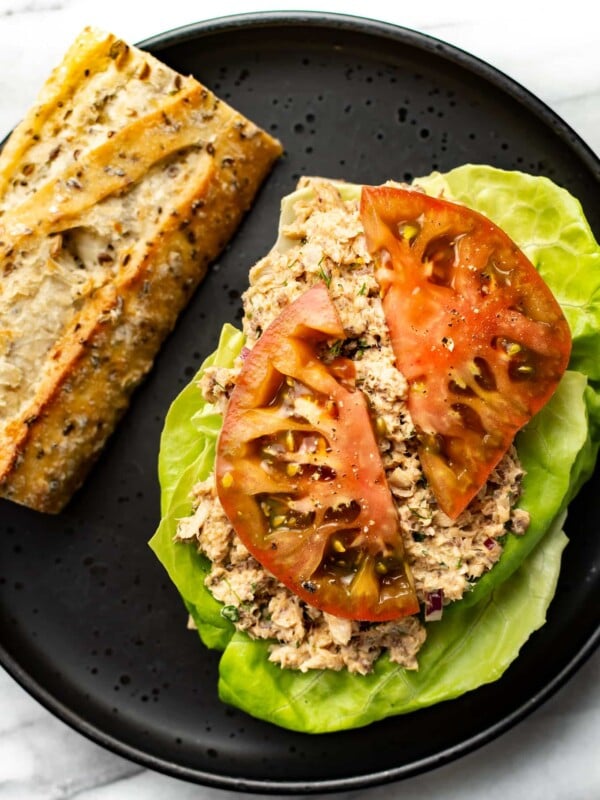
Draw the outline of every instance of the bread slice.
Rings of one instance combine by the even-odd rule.
[[[212,261],[232,235],[281,149],[279,143],[192,78],[183,76],[112,35],[86,27],[43,87],[38,103],[14,131],[0,157],[0,495],[44,512],[59,512],[78,487],[127,406],[131,392],[150,368],[161,343]]]

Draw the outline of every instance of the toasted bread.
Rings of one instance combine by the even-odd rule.
[[[14,131],[0,154],[0,495],[44,512],[59,512],[79,486],[127,406],[132,391],[150,368],[161,344],[213,260],[229,240],[281,149],[281,144],[222,101],[194,78],[183,76],[111,34],[85,28],[49,78],[36,105]]]

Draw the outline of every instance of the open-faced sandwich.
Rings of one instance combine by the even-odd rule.
[[[321,732],[357,726],[451,698],[501,676],[532,632],[542,625],[557,582],[565,536],[562,530],[567,505],[593,469],[598,448],[600,412],[595,383],[600,377],[600,252],[577,200],[545,178],[469,165],[406,185],[360,186],[320,179],[302,179],[296,191],[283,200],[279,236],[271,252],[252,269],[243,302],[243,332],[226,325],[215,353],[171,406],[161,441],[162,522],[151,544],[182,595],[192,623],[207,646],[221,649],[220,697],[254,715],[297,730]]]

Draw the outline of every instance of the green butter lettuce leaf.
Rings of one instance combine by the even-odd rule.
[[[382,656],[368,677],[330,671],[300,672],[282,669],[268,660],[268,644],[237,633],[203,583],[210,565],[192,544],[172,541],[179,521],[192,512],[191,487],[211,473],[222,417],[203,399],[197,385],[203,369],[208,365],[232,366],[243,345],[243,335],[230,325],[224,328],[218,348],[174,402],[165,421],[159,461],[163,519],[150,544],[177,587],[205,645],[221,650],[219,692],[222,699],[256,716],[291,729],[316,733],[361,726],[390,715],[404,713],[452,698],[500,677],[533,631],[542,625],[555,589],[566,539],[561,530],[567,505],[594,470],[600,439],[600,398],[594,382],[600,375],[599,251],[576,200],[544,178],[469,165],[442,176],[437,173],[418,182],[427,191],[459,200],[493,218],[527,252],[564,308],[574,336],[572,364],[551,400],[518,435],[516,445],[526,473],[520,505],[531,513],[531,525],[524,536],[508,534],[501,560],[462,600],[445,609],[442,621],[428,624],[428,638],[419,655],[419,672],[406,671]],[[293,221],[293,202],[305,188],[282,202],[282,225]],[[341,185],[344,197],[357,197],[361,188],[349,184]],[[283,252],[289,244],[282,235],[276,245]]]
[[[212,460],[207,460],[208,454],[204,452],[207,446],[214,446],[222,423],[221,415],[217,413],[203,399],[197,387],[198,378],[208,366],[232,367],[243,345],[244,335],[231,325],[224,325],[216,351],[205,360],[197,374],[181,392],[167,414],[161,436],[158,466],[158,473],[161,490],[161,510],[163,514],[167,511],[177,488],[182,482],[182,470],[194,464],[198,464],[199,471],[203,471],[202,466],[206,462],[207,468],[203,477],[207,477],[212,467]]]
[[[543,546],[538,548],[507,581],[496,588],[484,601],[470,607],[458,602],[445,611],[442,621],[429,625],[428,640],[419,654],[419,672],[408,671],[390,662],[385,655],[377,661],[373,672],[365,676],[325,670],[303,673],[283,669],[268,661],[268,644],[251,641],[245,634],[236,633],[222,656],[220,667],[219,693],[223,700],[280,726],[311,733],[320,733],[362,726],[385,717],[408,712],[450,699],[498,678],[515,658],[532,632],[544,624],[546,611],[556,586],[560,569],[561,554],[568,540],[557,523],[545,538]]]
[[[232,624],[221,615],[221,604],[216,601],[203,584],[210,567],[208,560],[191,544],[173,542],[179,520],[192,514],[192,489],[195,484],[209,476],[214,464],[216,442],[222,423],[222,416],[203,398],[198,385],[199,378],[208,366],[232,367],[243,345],[244,335],[230,324],[223,328],[217,349],[202,365],[197,374],[178,396],[169,409],[161,437],[158,471],[161,488],[161,524],[149,544],[176,586],[207,647],[223,649],[234,631]]]
[[[588,399],[596,396],[588,387],[586,376],[578,372],[566,371],[556,392],[547,404],[516,437],[516,445],[520,460],[525,472],[519,506],[530,513],[530,524],[525,535],[508,535],[500,562],[475,584],[471,592],[461,602],[471,605],[481,599],[513,573],[544,536],[553,519],[561,515],[575,492],[593,471],[599,444],[592,441],[588,421]]]

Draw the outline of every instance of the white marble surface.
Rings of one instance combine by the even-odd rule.
[[[0,0],[0,133],[8,132],[34,99],[41,82],[83,24],[96,24],[134,41],[183,24],[219,15],[275,8],[336,11],[382,19],[426,32],[475,54],[522,83],[558,113],[596,153],[600,153],[600,55],[597,10],[589,0],[573,0],[559,4],[509,0],[492,6],[479,0],[430,0],[426,3],[395,3],[393,8],[384,0],[307,3],[221,0],[218,6],[187,0],[140,4],[123,0]],[[509,796],[515,800],[596,800],[600,794],[600,655],[596,653],[567,685],[526,720],[490,744],[456,762],[430,773],[393,785],[349,793],[346,797],[376,800],[391,797],[496,800]],[[0,800],[111,800],[125,798],[184,800],[224,800],[241,796],[188,784],[141,768],[108,752],[68,728],[27,695],[7,674],[0,671]]]

